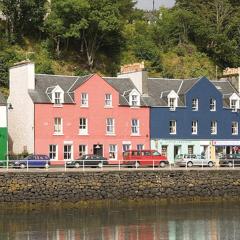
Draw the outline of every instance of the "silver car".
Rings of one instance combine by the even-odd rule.
[[[213,167],[214,165],[213,161],[209,159],[207,159],[203,156],[202,155],[190,154],[180,154],[179,156],[178,154],[175,160],[175,165],[178,166],[190,167],[195,166],[204,166]]]

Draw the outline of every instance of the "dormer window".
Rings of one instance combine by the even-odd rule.
[[[59,92],[55,92],[55,95],[54,104],[58,104],[56,105],[61,104],[61,93]]]
[[[55,106],[61,106],[64,102],[64,92],[61,88],[60,86],[56,86],[52,91],[52,95],[51,99],[52,97],[52,102],[54,105]]]
[[[132,107],[136,107],[140,106],[140,96],[138,92],[134,89],[130,94],[129,98],[130,100],[130,104]]]
[[[237,100],[236,99],[232,99],[230,102],[230,107],[234,113],[235,112],[237,111]]]
[[[86,93],[81,93],[81,106],[84,107],[88,107],[88,94]]]
[[[175,110],[176,108],[176,98],[169,98],[169,104],[170,110]]]
[[[177,106],[178,106],[178,94],[174,91],[173,90],[168,94],[167,99],[168,97],[168,106],[170,109],[170,111],[175,111]]]

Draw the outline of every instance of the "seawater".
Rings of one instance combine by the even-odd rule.
[[[240,203],[195,203],[168,204],[146,203],[140,204],[132,202],[131,204],[120,204],[116,202],[109,204],[98,205],[93,203],[87,206],[77,207],[50,207],[42,208],[34,207],[23,209],[6,209],[2,206],[0,212],[0,240],[86,240],[179,240],[217,240],[221,239],[228,240],[240,240]]]

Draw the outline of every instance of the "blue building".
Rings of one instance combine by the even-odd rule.
[[[163,154],[167,156],[170,162],[174,162],[175,156],[182,153],[197,154],[204,154],[208,157],[215,159],[217,153],[231,153],[240,150],[239,132],[240,116],[239,112],[240,104],[240,96],[237,90],[231,84],[228,80],[210,81],[205,77],[186,80],[148,78],[148,93],[149,97],[146,99],[151,107],[150,110],[150,126],[151,148],[159,150]]]

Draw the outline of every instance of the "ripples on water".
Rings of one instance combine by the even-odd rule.
[[[221,239],[228,240],[240,240],[240,204],[236,203],[226,204],[187,204],[169,205],[163,206],[158,204],[152,205],[135,206],[112,204],[107,206],[94,208],[56,209],[33,210],[29,211],[18,210],[12,211],[0,210],[0,240],[74,240],[166,240],[217,240]]]

